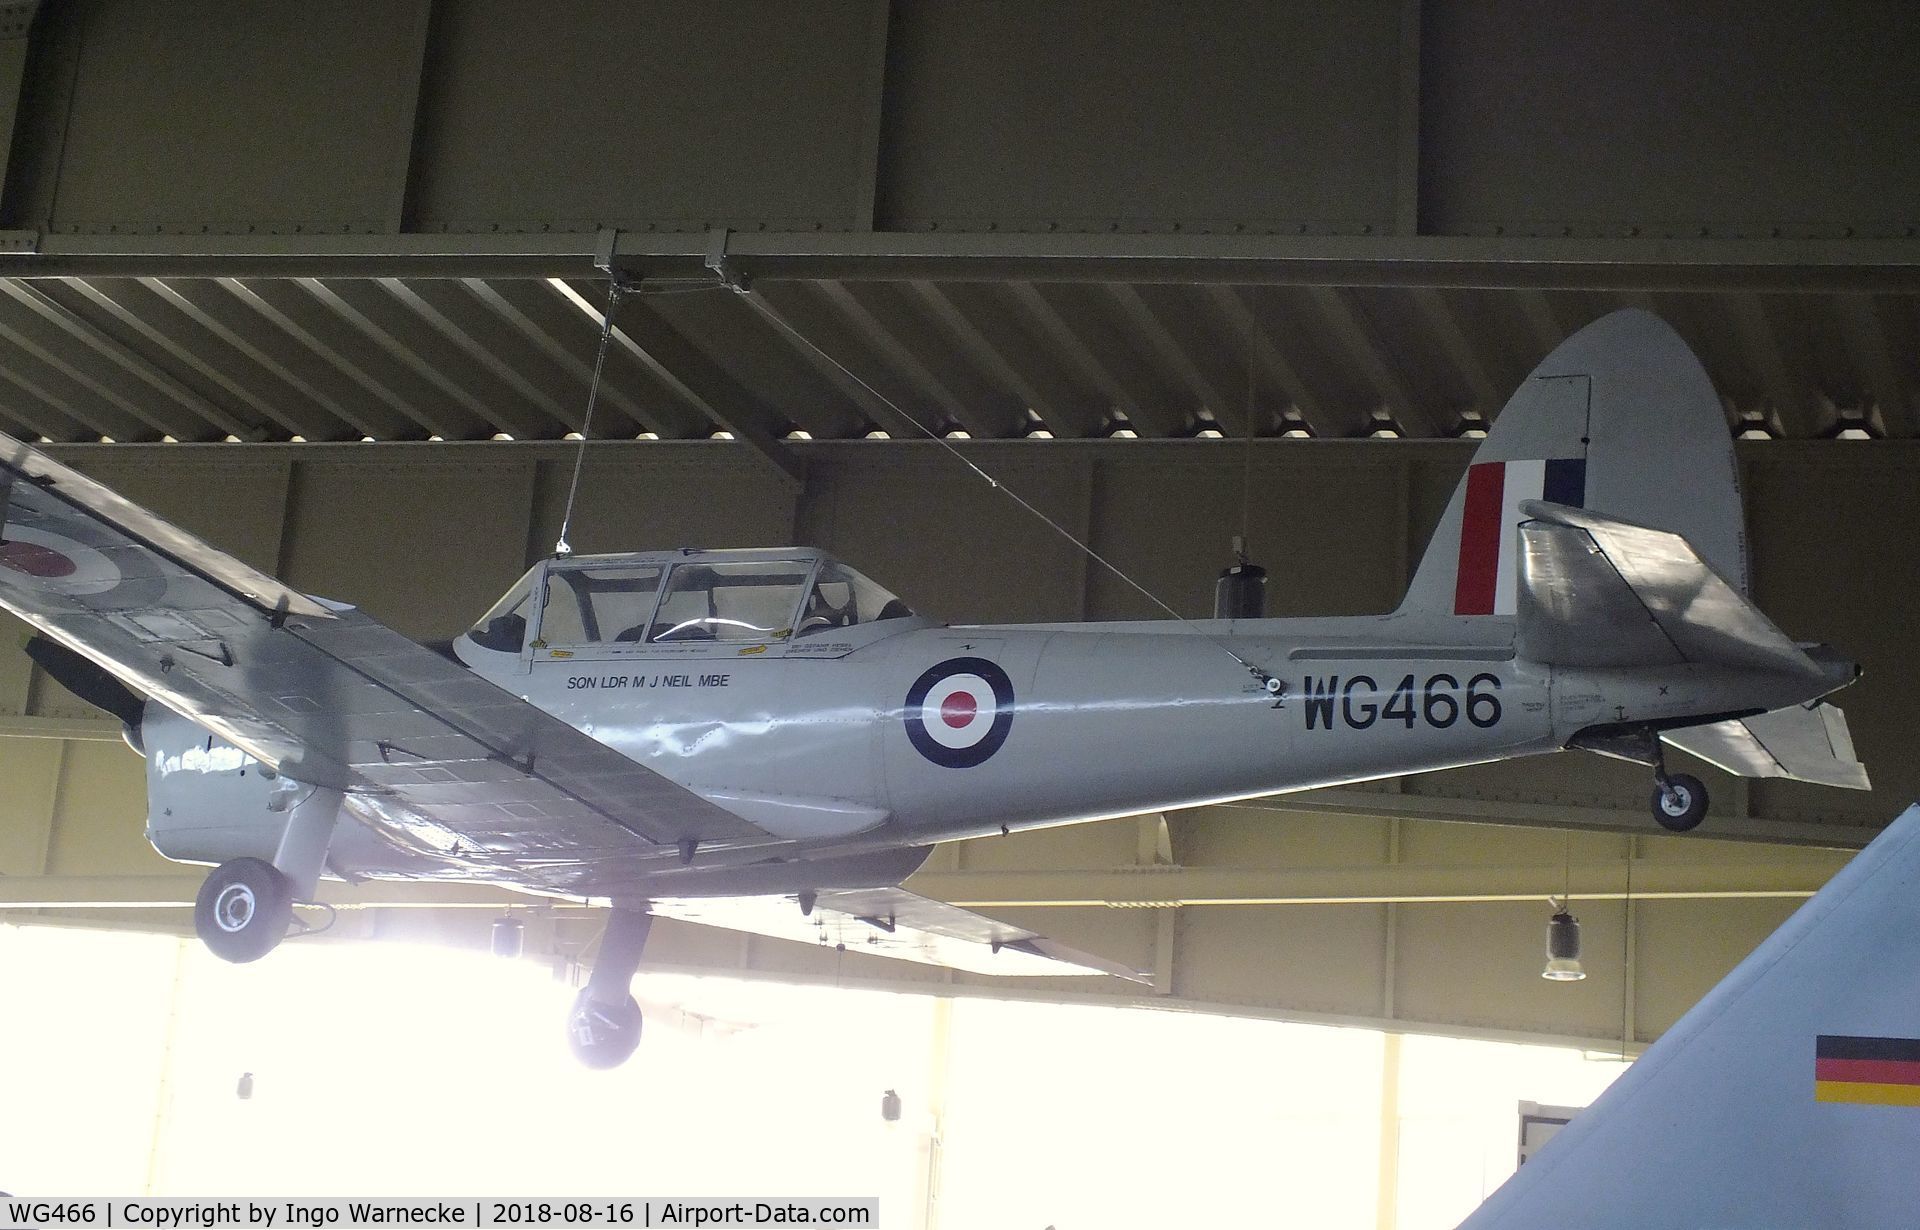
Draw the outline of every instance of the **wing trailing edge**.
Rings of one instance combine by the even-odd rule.
[[[803,943],[906,960],[991,976],[1071,976],[1110,975],[1137,982],[1150,982],[1150,974],[1120,962],[1080,951],[1025,929],[893,886],[865,889],[819,891],[809,911],[803,911],[797,895],[712,898],[667,898],[650,901],[649,910],[656,915]]]

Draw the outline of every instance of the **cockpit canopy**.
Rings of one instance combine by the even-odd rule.
[[[903,601],[853,569],[817,551],[709,551],[573,557],[546,561],[533,568],[466,634],[478,647],[499,652],[519,652],[529,641],[536,646],[692,642],[781,642],[914,614]]]

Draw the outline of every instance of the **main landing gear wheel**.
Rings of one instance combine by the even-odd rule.
[[[1666,777],[1656,784],[1651,800],[1653,816],[1662,827],[1676,833],[1688,832],[1698,827],[1705,817],[1708,801],[1706,789],[1700,779],[1687,774],[1675,774]]]
[[[582,989],[568,1018],[568,1041],[574,1057],[589,1068],[610,1069],[623,1064],[637,1050],[642,1030],[642,1012],[632,995],[625,996],[623,1002],[611,1003],[594,999],[590,990]]]
[[[266,861],[244,856],[219,865],[207,878],[198,893],[194,913],[197,935],[215,955],[228,962],[245,963],[261,959],[285,938],[292,918],[292,889],[287,877]]]

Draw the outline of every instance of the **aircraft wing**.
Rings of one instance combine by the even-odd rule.
[[[1860,790],[1872,788],[1865,767],[1857,760],[1843,712],[1831,704],[1818,702],[1805,706],[1795,706],[1748,718],[1666,731],[1661,736],[1665,742],[1735,775],[1748,777],[1782,778]]]
[[[654,899],[648,908],[657,915],[799,942],[914,961],[986,975],[1060,976],[1109,974],[1137,982],[1150,982],[1150,975],[1123,964],[1081,952],[1024,929],[899,888],[819,891],[811,912],[804,914],[795,895],[746,897]]]
[[[1775,626],[1754,604],[1727,582],[1677,533],[1635,525],[1609,516],[1542,501],[1528,501],[1520,509],[1532,520],[1522,525],[1516,634],[1520,654],[1533,660],[1571,666],[1643,666],[1698,662],[1738,668],[1822,677],[1822,667]]]
[[[599,896],[632,877],[633,864],[677,856],[683,842],[718,848],[771,844],[777,839],[356,610],[308,598],[226,555],[19,442],[0,434],[0,605],[120,679],[293,778],[347,791],[359,812],[391,839],[471,877]]]

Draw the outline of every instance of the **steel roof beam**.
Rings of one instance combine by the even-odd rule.
[[[1194,400],[1196,410],[1204,410],[1231,435],[1245,436],[1250,429],[1245,408],[1240,399],[1214,381],[1194,362],[1189,348],[1174,337],[1171,323],[1145,299],[1140,289],[1130,284],[1109,284],[1106,289],[1128,325],[1146,341],[1148,350],[1164,369],[1172,372],[1180,385]]]
[[[1009,356],[1016,343],[999,322],[976,318],[959,305],[953,294],[933,282],[915,281],[909,284],[913,292],[990,380],[1013,393],[1057,435],[1073,437],[1095,435],[1100,425],[1097,418],[1072,404],[1071,395],[1057,390],[1042,390],[1042,379],[1030,376]]]
[[[0,291],[18,302],[110,364],[205,422],[208,429],[221,435],[247,436],[257,432],[257,427],[249,425],[189,387],[39,288],[35,283],[0,278]],[[201,433],[175,429],[176,438],[194,438]]]
[[[292,427],[292,433],[311,439],[334,439],[350,433],[363,436],[372,433],[354,421],[359,417],[327,393],[291,369],[216,315],[210,304],[201,298],[211,283],[195,280],[172,281],[158,278],[142,278],[140,284],[250,361],[255,366],[298,395],[302,402],[331,416],[332,422],[321,425],[311,423]]]
[[[964,399],[958,395],[841,283],[829,281],[816,284],[823,298],[833,306],[854,331],[926,400],[937,406],[946,420],[962,427],[975,437],[994,438],[1005,434]]]
[[[1248,348],[1253,360],[1272,383],[1281,389],[1302,421],[1317,436],[1340,436],[1351,434],[1359,426],[1345,416],[1337,415],[1290,362],[1255,315],[1241,290],[1234,287],[1214,285],[1206,288],[1208,300]]]
[[[1913,396],[1894,361],[1884,322],[1878,306],[1869,295],[1834,295],[1833,302],[1843,323],[1843,336],[1848,353],[1863,372],[1867,387],[1873,399],[1873,413],[1882,434],[1889,437],[1910,437],[1920,430],[1914,410]]]
[[[1308,288],[1309,297],[1339,347],[1355,365],[1404,437],[1432,437],[1440,434],[1431,416],[1417,404],[1400,375],[1363,326],[1348,296],[1338,287],[1316,286]]]
[[[1476,410],[1489,422],[1504,402],[1507,395],[1495,382],[1480,354],[1467,335],[1443,292],[1430,287],[1418,287],[1411,291],[1412,301],[1422,320],[1439,341],[1442,351],[1469,388]]]
[[[734,232],[728,239],[728,260],[750,278],[932,279],[1424,286],[1454,288],[1912,293],[1920,290],[1920,243],[1912,239],[1749,239],[1139,234],[827,232]],[[593,233],[337,235],[90,234],[6,232],[18,249],[0,253],[0,276],[590,276],[600,252]],[[700,234],[622,231],[613,257],[620,268],[647,277],[706,277],[707,238]]]
[[[123,396],[85,370],[50,350],[32,337],[0,318],[0,339],[93,399],[89,407],[75,406],[72,401],[54,394],[39,382],[33,382],[49,403],[87,427],[90,435],[110,437],[117,440],[170,435],[181,428],[154,415],[142,404]]]
[[[1103,396],[1111,407],[1126,416],[1131,423],[1150,422],[1155,413],[1144,409],[1126,386],[1084,340],[1040,289],[1030,282],[1014,281],[1005,285],[1015,301],[1053,346],[1059,350]]]
[[[612,340],[682,400],[699,411],[766,463],[788,489],[798,491],[805,486],[804,466],[767,425],[781,417],[735,380],[727,370],[697,347],[638,296],[629,296],[616,315]]]
[[[201,379],[224,390],[257,417],[255,423],[244,430],[231,433],[242,440],[259,440],[270,434],[265,424],[271,422],[290,434],[300,434],[301,428],[274,407],[271,399],[265,399],[207,361],[195,350],[182,342],[174,331],[159,327],[147,317],[128,307],[105,289],[86,279],[68,279],[64,283],[112,316],[115,320]]]
[[[1809,436],[1817,434],[1820,423],[1803,382],[1796,380],[1790,372],[1776,332],[1762,302],[1752,294],[1740,294],[1732,297],[1730,309],[1743,352],[1756,373],[1780,428],[1788,435]]]
[[[468,412],[472,424],[487,424],[490,417],[488,407],[450,378],[437,366],[427,361],[413,348],[400,341],[319,279],[303,278],[294,282],[343,323],[366,339],[395,362]],[[441,416],[429,405],[416,403],[409,399],[398,399],[405,414],[423,430],[446,439],[464,438],[474,433],[470,426]]]
[[[784,288],[800,289],[805,283],[757,284],[743,299],[797,355],[859,408],[869,422],[891,434],[898,432],[910,437],[934,433],[935,425],[920,423],[840,358],[831,353],[814,328],[804,320],[804,305],[795,304]]]
[[[377,279],[380,286],[446,340],[524,401],[524,407],[515,406],[510,420],[504,412],[508,402],[497,403],[492,417],[502,430],[518,438],[534,439],[560,436],[577,428],[580,409],[565,406],[473,337],[467,330],[423,297],[420,292],[397,277]],[[545,418],[531,417],[535,412]]]
[[[481,279],[461,279],[462,286],[528,344],[572,377],[583,390],[591,386],[593,366],[530,317],[520,306],[510,300],[497,288]],[[598,397],[625,421],[632,431],[645,430],[664,437],[679,435],[678,428],[650,411],[614,381],[603,379]]]

